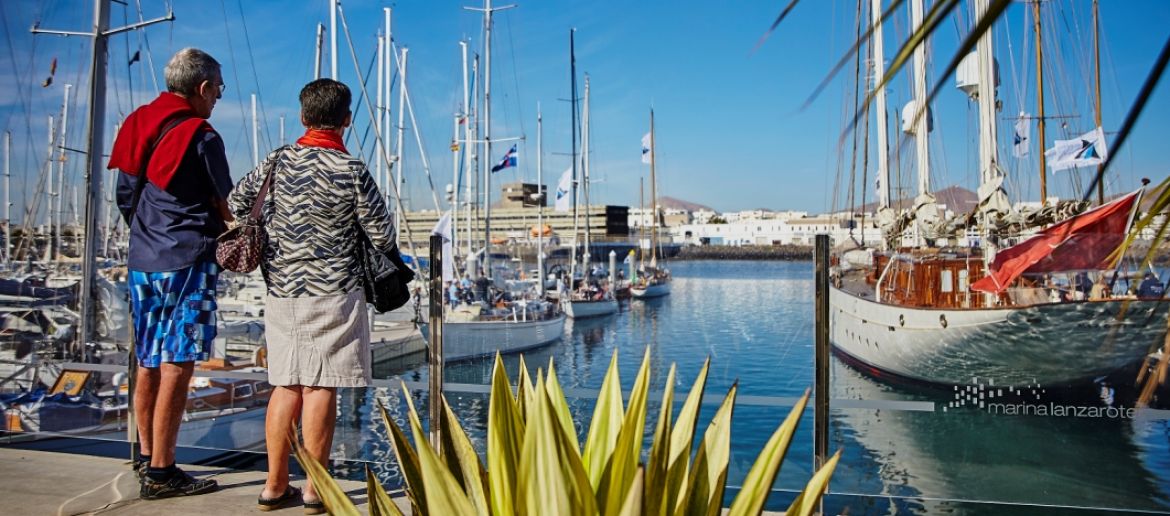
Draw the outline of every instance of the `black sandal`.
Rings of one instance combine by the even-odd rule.
[[[323,500],[317,500],[315,501],[307,501],[303,502],[304,510],[304,514],[309,515],[325,514],[327,510]]]
[[[268,499],[261,497],[258,498],[258,509],[262,511],[270,511],[283,508],[300,499],[302,495],[302,491],[298,488],[289,485],[280,497]]]

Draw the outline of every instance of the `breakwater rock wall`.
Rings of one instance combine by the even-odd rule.
[[[789,245],[780,245],[778,246],[683,246],[675,259],[681,260],[777,260],[794,261],[813,260],[813,246]]]

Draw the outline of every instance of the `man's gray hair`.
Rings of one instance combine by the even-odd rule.
[[[214,81],[221,76],[221,64],[204,51],[190,47],[178,51],[167,63],[164,74],[167,88],[169,92],[185,95],[195,94],[198,87],[204,81]]]

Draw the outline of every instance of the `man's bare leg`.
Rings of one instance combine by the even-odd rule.
[[[159,369],[161,378],[159,384],[154,412],[152,441],[151,468],[165,468],[175,463],[175,452],[179,426],[186,407],[190,379],[193,373],[194,362],[184,362],[182,363],[163,363]]]
[[[159,368],[148,368],[139,366],[136,373],[134,393],[134,408],[138,430],[138,436],[141,454],[152,458],[153,432],[154,425],[153,418],[161,375]]]

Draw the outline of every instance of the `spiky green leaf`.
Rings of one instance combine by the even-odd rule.
[[[478,514],[490,514],[490,507],[487,497],[487,489],[484,483],[486,473],[470,440],[452,410],[445,397],[443,398],[444,422],[443,432],[444,436],[444,455],[452,454],[456,457],[458,466],[458,476],[461,480],[461,484],[465,492],[472,502]]]
[[[710,364],[710,357],[708,357],[696,378],[687,397],[671,432],[667,477],[663,491],[664,495],[663,506],[667,513],[672,514],[681,508],[683,498],[688,485],[692,446],[700,408]]]
[[[288,435],[296,459],[311,480],[315,490],[331,514],[343,516],[357,516],[359,513],[356,507],[343,490],[331,476],[322,464],[310,455],[301,444],[297,429],[294,422]]]
[[[492,391],[489,405],[488,424],[488,446],[487,453],[490,500],[493,515],[514,515],[521,446],[525,430],[525,424],[521,417],[501,357],[497,353],[492,380]]]
[[[423,482],[427,486],[426,497],[429,514],[438,514],[460,516],[472,516],[476,514],[474,505],[464,492],[452,473],[448,470],[447,466],[431,446],[418,418],[412,416],[410,423],[412,434],[419,457]]]
[[[374,473],[368,464],[366,465],[367,487],[367,494],[370,516],[403,516],[402,512],[389,496],[383,487],[378,481]]]
[[[814,475],[786,512],[786,516],[809,516],[815,511],[826,490],[829,481],[841,455],[841,451],[837,451]]]
[[[722,505],[722,497],[725,486],[730,456],[730,433],[734,403],[738,386],[734,383],[706,430],[689,477],[689,482],[685,502],[687,506],[685,514],[693,516],[713,516],[719,513]]]
[[[617,365],[617,352],[614,351],[594,408],[583,454],[583,459],[592,487],[596,491],[600,485],[602,475],[612,453],[620,431],[624,412],[620,382],[620,375]]]
[[[379,401],[378,406],[383,420],[389,431],[393,451],[398,462],[407,486],[407,493],[415,512],[426,515],[427,511],[425,496],[426,485],[422,482],[421,467],[416,453],[404,432],[389,415],[384,405]],[[409,399],[409,392],[403,383],[403,394]]]
[[[652,516],[665,514],[664,494],[670,455],[671,428],[674,385],[677,366],[672,364],[669,370],[660,407],[659,413],[648,462],[643,471],[645,489],[643,510],[645,515]]]
[[[769,495],[790,444],[798,426],[809,397],[809,391],[806,390],[784,421],[773,434],[760,453],[745,479],[741,489],[729,509],[729,516],[743,516],[760,514]]]
[[[564,393],[557,377],[553,359],[550,357],[548,368],[548,375],[543,387],[547,390],[552,409],[561,427],[564,431],[566,435],[570,437],[573,446],[572,449],[579,457],[580,451],[577,442],[577,434]]]
[[[649,371],[650,355],[648,346],[644,353],[642,364],[636,377],[618,436],[608,463],[603,473],[597,496],[602,512],[606,514],[613,514],[620,509],[635,475],[641,455],[641,448],[644,438],[646,407],[649,385]]]

